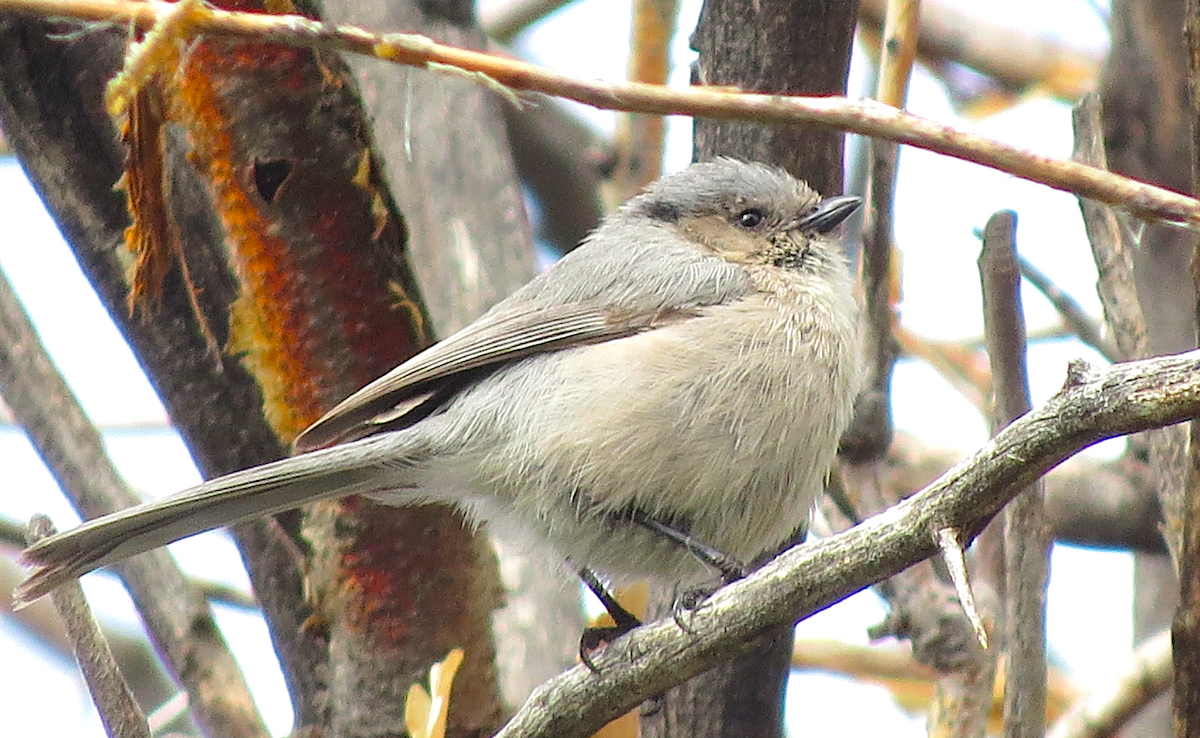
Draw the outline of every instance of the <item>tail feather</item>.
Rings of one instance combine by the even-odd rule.
[[[383,437],[378,437],[293,457],[220,477],[164,498],[91,520],[76,528],[38,541],[22,553],[22,562],[38,567],[13,592],[17,605],[30,603],[62,584],[91,571],[123,559],[205,531],[293,508],[316,500],[388,489],[387,477],[397,478],[396,454]],[[382,474],[384,461],[390,474]]]

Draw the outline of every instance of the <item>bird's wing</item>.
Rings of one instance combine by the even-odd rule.
[[[444,401],[447,390],[453,391],[475,371],[533,355],[614,339],[650,330],[688,317],[696,311],[690,308],[659,309],[643,311],[623,310],[607,305],[573,303],[541,307],[509,303],[508,310],[488,316],[423,351],[345,399],[298,436],[293,445],[297,451],[307,451],[370,434],[382,428],[402,427],[427,415],[428,403]]]
[[[372,435],[377,430],[413,422],[426,415],[416,410],[424,403],[443,400],[477,372],[530,355],[631,335],[684,319],[696,312],[694,308],[657,309],[639,312],[575,303],[535,309],[517,302],[501,313],[492,314],[423,352],[343,401],[296,440],[303,451],[326,445],[334,446],[217,478],[177,494],[87,522],[80,527],[39,541],[23,552],[22,560],[40,567],[17,589],[20,600],[28,603],[62,583],[98,567],[211,528],[289,508],[322,497],[368,492],[380,486],[374,467],[383,459],[394,460],[400,449],[380,438],[376,444],[335,445],[338,441]]]

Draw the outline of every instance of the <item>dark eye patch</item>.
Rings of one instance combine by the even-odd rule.
[[[681,214],[680,210],[677,206],[665,201],[657,200],[647,204],[645,210],[646,215],[652,219],[670,223],[676,223],[680,218]]]

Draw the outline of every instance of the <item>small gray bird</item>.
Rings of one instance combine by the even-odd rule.
[[[296,439],[296,456],[208,481],[166,498],[97,519],[32,545],[22,558],[39,567],[17,591],[26,602],[81,574],[196,533],[323,499],[360,493],[390,504],[452,503],[479,520],[539,535],[576,566],[621,579],[647,577],[666,583],[697,584],[712,573],[681,541],[697,542],[742,562],[778,545],[805,523],[851,415],[859,377],[855,303],[844,253],[828,234],[860,204],[854,196],[822,199],[804,183],[765,165],[718,158],[661,179],[609,217],[580,247],[461,331],[420,353],[343,401]]]

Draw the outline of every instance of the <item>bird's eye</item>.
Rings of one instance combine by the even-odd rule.
[[[751,208],[745,210],[738,214],[737,219],[737,223],[740,227],[750,229],[758,227],[764,221],[765,217],[764,213],[759,209],[755,208]]]

